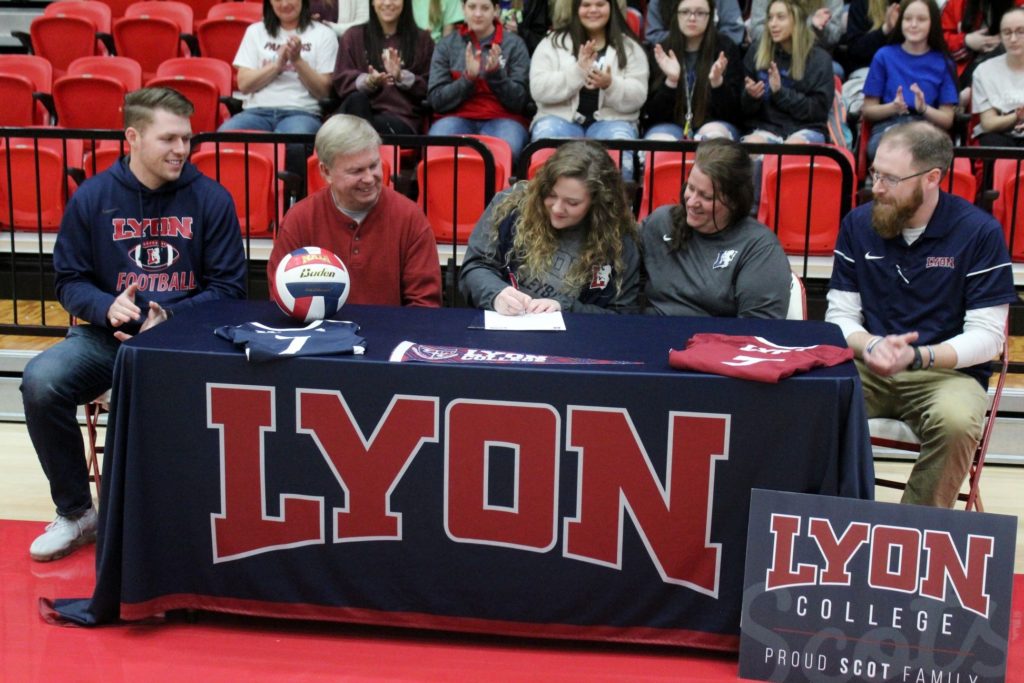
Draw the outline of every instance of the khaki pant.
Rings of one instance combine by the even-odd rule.
[[[891,377],[880,377],[871,372],[861,361],[856,360],[862,382],[868,418],[881,417],[898,419],[907,423],[921,441],[920,454],[912,470],[901,502],[942,507],[952,507],[969,470],[981,433],[983,420],[988,406],[988,394],[973,377],[954,370],[940,369],[905,371]]]

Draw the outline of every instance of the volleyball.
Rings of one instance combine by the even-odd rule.
[[[273,298],[282,311],[301,322],[309,322],[330,317],[339,311],[348,297],[350,286],[349,274],[343,262],[334,253],[319,247],[304,247],[293,251],[278,263],[272,293]]]

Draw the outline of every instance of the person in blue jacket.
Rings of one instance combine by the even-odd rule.
[[[37,561],[54,560],[95,539],[97,515],[90,495],[83,440],[76,418],[77,408],[111,389],[115,357],[120,343],[159,324],[179,312],[205,302],[227,298],[244,298],[246,265],[238,220],[229,192],[188,163],[193,106],[185,97],[167,88],[143,88],[125,96],[124,116],[130,155],[83,184],[70,199],[53,252],[57,296],[63,308],[86,324],[72,326],[65,339],[27,363],[21,384],[27,429],[49,483],[58,516],[31,545],[30,556]]]

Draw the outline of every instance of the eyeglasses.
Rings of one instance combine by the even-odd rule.
[[[1015,29],[1005,29],[1000,31],[1001,35],[1004,40],[1008,40],[1013,37],[1017,37],[1019,39],[1024,39],[1024,27],[1020,27]]]
[[[868,170],[868,174],[874,185],[881,185],[889,189],[895,188],[900,182],[924,175],[934,169],[930,168],[914,174],[903,177],[897,177],[878,173],[873,167]]]
[[[710,16],[710,12],[706,10],[702,10],[680,9],[677,13],[678,16],[686,18],[706,19]]]

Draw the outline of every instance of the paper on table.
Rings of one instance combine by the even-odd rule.
[[[533,330],[538,331],[565,331],[565,325],[561,312],[540,313],[511,316],[501,315],[493,311],[484,311],[484,328],[488,330],[517,331]]]

